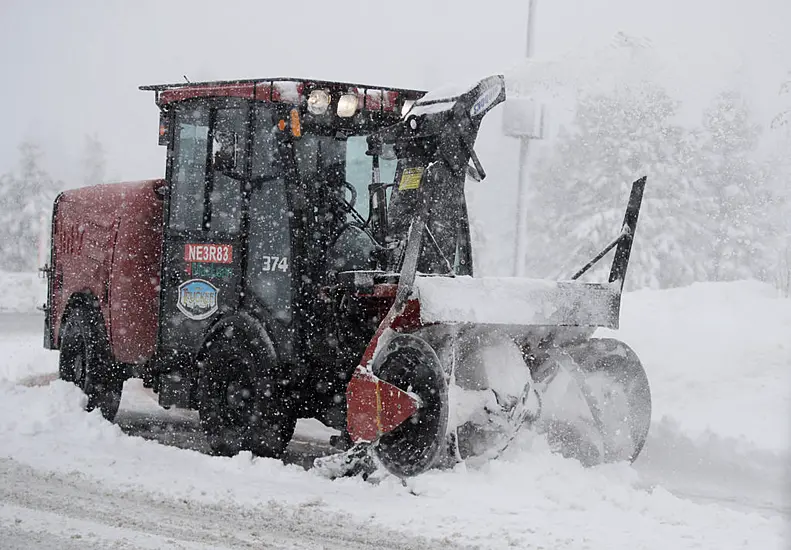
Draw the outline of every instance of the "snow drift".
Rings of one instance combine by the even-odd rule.
[[[58,475],[76,474],[119,494],[144,491],[155,499],[183,499],[196,505],[233,506],[253,510],[274,510],[297,517],[309,512],[316,524],[335,523],[339,529],[354,529],[354,525],[377,526],[454,545],[476,545],[480,548],[768,548],[785,548],[787,533],[789,462],[791,395],[791,300],[777,298],[771,287],[753,282],[702,284],[676,290],[627,293],[624,297],[620,337],[635,349],[644,362],[654,391],[654,424],[644,453],[633,466],[618,464],[589,469],[550,453],[544,440],[525,433],[499,461],[424,474],[405,483],[389,477],[376,486],[356,478],[328,481],[297,466],[243,454],[233,458],[216,458],[127,435],[116,425],[105,422],[98,412],[82,412],[84,397],[70,384],[42,379],[39,374],[56,371],[57,355],[40,349],[40,333],[2,333],[0,341],[0,458]],[[157,407],[138,385],[128,382],[122,408]],[[14,516],[0,512],[0,526]],[[0,501],[0,510],[13,510]]]
[[[33,273],[11,273],[0,270],[0,282],[2,282],[4,298],[0,302],[0,312],[31,312],[36,311],[36,307],[40,306],[45,303],[46,295],[46,285],[45,280],[39,278],[37,274]]]

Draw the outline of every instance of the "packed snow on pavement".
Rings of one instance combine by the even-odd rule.
[[[41,317],[22,313],[0,313],[0,538],[17,548],[228,548],[247,547],[270,548],[716,548],[786,548],[791,536],[788,528],[791,511],[791,300],[779,298],[771,287],[755,282],[699,284],[675,290],[634,292],[625,295],[619,337],[632,346],[644,362],[652,386],[654,414],[646,449],[634,465],[616,464],[585,469],[577,462],[551,454],[544,440],[526,433],[497,461],[474,467],[461,465],[451,471],[432,471],[403,483],[389,476],[376,485],[358,478],[329,481],[298,465],[243,455],[221,458],[143,438],[82,409],[85,399],[74,386],[56,379],[57,353],[41,349]],[[127,381],[118,422],[140,414],[194,425],[195,413],[179,410],[163,411],[137,380]],[[300,422],[297,439],[324,444],[331,432],[314,422]]]

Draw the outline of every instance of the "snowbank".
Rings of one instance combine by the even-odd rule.
[[[279,462],[242,455],[228,459],[211,457],[124,435],[118,427],[104,421],[97,411],[86,415],[81,409],[84,397],[71,385],[56,380],[46,387],[32,388],[3,386],[0,404],[0,454],[43,470],[82,473],[117,491],[140,489],[159,495],[201,503],[231,502],[252,508],[291,507],[296,515],[305,507],[320,507],[331,516],[342,513],[365,522],[455,543],[475,544],[482,548],[587,548],[782,548],[783,521],[685,501],[660,488],[646,489],[634,469],[622,464],[586,470],[576,462],[551,455],[541,441],[525,438],[501,460],[477,469],[427,473],[405,484],[391,478],[374,487],[358,479],[328,481],[294,466],[284,466]]]
[[[791,299],[779,298],[776,290],[769,285],[753,281],[730,283],[702,283],[679,289],[628,293],[623,301],[621,330],[617,332],[602,330],[601,334],[615,334],[633,347],[644,364],[652,387],[654,421],[671,420],[692,436],[701,436],[708,432],[739,439],[763,449],[788,451],[791,447]]]
[[[791,371],[791,300],[777,298],[771,287],[752,282],[701,285],[675,290],[638,292],[625,295],[620,337],[634,347],[646,366],[654,395],[654,424],[644,453],[634,466],[619,464],[588,469],[549,453],[545,442],[526,433],[500,460],[480,466],[430,472],[403,484],[390,477],[375,486],[356,478],[330,482],[296,466],[242,455],[226,460],[125,435],[118,426],[104,421],[98,412],[82,412],[84,397],[73,386],[57,380],[34,387],[19,386],[20,378],[56,369],[56,354],[40,351],[40,333],[0,341],[0,455],[45,472],[78,472],[113,491],[142,490],[156,495],[201,503],[232,503],[252,509],[279,507],[299,515],[305,510],[321,510],[329,522],[340,516],[405,532],[482,548],[734,548],[786,548],[788,499]],[[140,396],[125,395],[123,407],[143,407]]]
[[[4,290],[4,298],[0,302],[0,312],[36,312],[36,307],[44,304],[46,300],[46,279],[40,279],[36,273],[13,273],[0,271],[0,282]]]
[[[43,349],[43,318],[42,320],[42,330],[33,335],[29,333],[22,335],[18,333],[8,334],[0,334],[0,385],[4,382],[16,382],[56,373],[58,368],[58,353]]]

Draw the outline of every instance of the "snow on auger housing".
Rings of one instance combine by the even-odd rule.
[[[482,118],[505,98],[504,78],[496,75],[458,93],[444,94],[334,82],[282,78],[151,86],[161,111],[160,143],[168,147],[166,179],[88,187],[62,193],[55,202],[44,346],[60,350],[60,376],[78,385],[88,396],[88,405],[112,420],[118,408],[124,379],[135,376],[159,394],[160,405],[195,408],[212,451],[228,456],[246,449],[260,456],[281,457],[300,418],[316,418],[342,432],[335,442],[342,452],[316,461],[316,466],[332,476],[368,470],[375,461],[402,478],[472,456],[496,456],[525,425],[545,434],[558,451],[588,464],[637,458],[650,424],[650,394],[645,374],[633,350],[615,339],[592,339],[596,327],[617,328],[621,295],[646,178],[634,182],[621,233],[573,279],[614,248],[614,258],[608,283],[559,282],[509,278],[474,278],[464,185],[468,176],[481,181],[486,176],[473,148]]]

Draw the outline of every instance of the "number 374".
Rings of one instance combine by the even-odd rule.
[[[276,256],[272,256],[264,255],[262,258],[262,271],[278,271],[287,272],[289,268],[288,261],[287,257]]]

